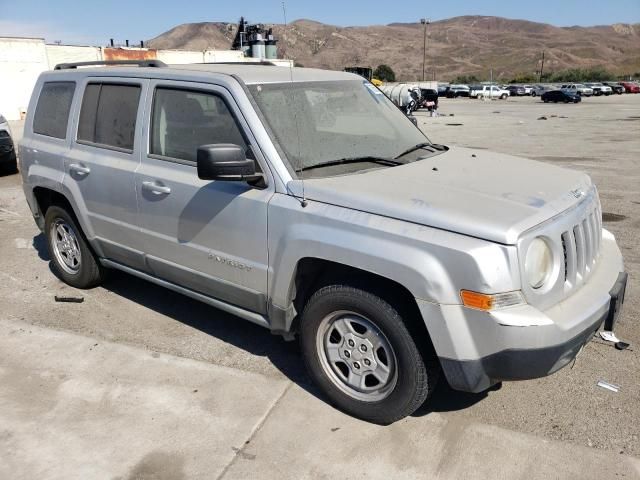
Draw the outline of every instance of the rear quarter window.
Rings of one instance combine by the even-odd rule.
[[[75,82],[45,82],[41,90],[36,107],[33,124],[33,131],[38,134],[65,140],[66,136],[69,114],[75,89]]]

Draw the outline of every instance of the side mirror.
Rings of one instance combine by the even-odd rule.
[[[199,178],[205,180],[246,181],[256,180],[255,160],[247,159],[244,151],[240,146],[233,144],[209,144],[200,146],[197,150],[197,170]]]

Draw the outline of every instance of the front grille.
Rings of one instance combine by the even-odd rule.
[[[602,234],[602,228],[601,211],[599,206],[596,202],[594,207],[587,210],[586,215],[571,228],[561,234],[564,258],[564,275],[565,281],[568,287],[574,287],[583,283],[589,276],[596,264],[599,253]]]

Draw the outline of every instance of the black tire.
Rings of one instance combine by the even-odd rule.
[[[532,97],[536,97],[536,92],[534,91],[532,91],[531,95]]]
[[[16,156],[15,151],[12,151],[7,161],[0,164],[0,173],[8,175],[18,173],[17,157]]]
[[[421,354],[398,310],[385,300],[364,290],[345,285],[331,285],[319,289],[306,304],[301,320],[300,343],[306,365],[311,378],[333,405],[352,416],[375,423],[386,425],[406,417],[420,407],[432,392],[436,385],[439,369],[435,355]],[[366,397],[367,393],[356,392],[345,381],[340,379],[322,352],[335,333],[331,328],[326,329],[327,321],[333,315],[345,315],[339,318],[363,318],[379,330],[378,338],[384,340],[391,349],[393,361],[387,367],[394,373],[392,385],[381,385],[387,388],[384,398],[368,400],[354,397],[358,395]],[[347,339],[343,336],[336,344],[338,352],[347,347]],[[370,350],[375,353],[374,360],[382,364],[378,349],[374,347]],[[352,364],[357,363],[355,353],[349,356]],[[354,368],[341,361],[347,372]]]
[[[504,100],[508,97],[507,96],[506,94],[502,94],[500,97],[500,99]]]
[[[47,209],[45,216],[45,232],[49,254],[56,272],[63,281],[73,287],[83,289],[93,288],[102,282],[104,275],[104,270],[97,258],[89,246],[83,232],[79,227],[74,215],[70,214],[67,210],[58,206],[52,206]],[[56,236],[54,229],[58,226],[68,228],[72,239],[69,243],[80,253],[76,272],[72,266],[66,265],[62,259],[65,255],[59,254],[60,248],[55,246]]]

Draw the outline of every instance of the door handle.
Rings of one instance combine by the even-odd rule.
[[[82,176],[87,175],[90,173],[90,168],[84,166],[80,164],[71,164],[70,163],[69,168],[70,171]]]
[[[142,189],[153,193],[157,195],[168,195],[171,191],[170,187],[158,184],[158,183],[150,181],[142,181]]]

